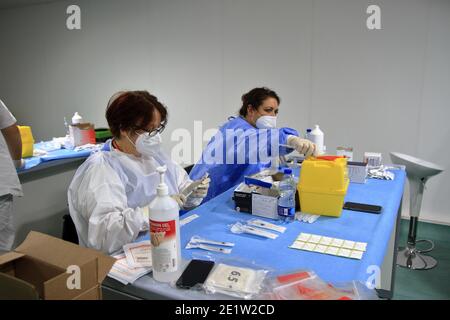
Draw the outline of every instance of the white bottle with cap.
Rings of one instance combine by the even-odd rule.
[[[74,125],[79,124],[83,122],[83,118],[80,116],[78,112],[75,112],[74,116],[72,118],[72,125]]]
[[[318,155],[322,155],[324,152],[324,134],[321,130],[319,126],[320,125],[315,125],[314,129],[313,129],[309,135],[309,140],[315,144],[316,144],[317,149],[316,154]]]
[[[176,201],[169,196],[168,187],[164,181],[164,174],[167,169],[166,165],[163,167],[158,167],[157,170],[160,175],[160,183],[157,188],[157,197],[150,203],[149,208],[150,232],[152,261],[153,269],[153,277],[156,281],[163,282],[170,282],[176,280],[180,274],[181,253],[180,242],[179,207]]]

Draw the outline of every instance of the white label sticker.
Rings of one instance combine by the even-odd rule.
[[[359,260],[362,259],[363,255],[363,252],[361,251],[357,251],[353,250],[350,255],[350,258],[357,259]]]
[[[311,243],[316,243],[316,244],[320,242],[321,238],[321,236],[317,235],[311,235],[310,239],[307,241]]]
[[[353,249],[355,245],[355,243],[356,242],[352,241],[345,240],[342,246],[343,248],[348,249]]]
[[[306,233],[301,233],[299,237],[297,239],[298,241],[302,241],[306,242],[310,239],[311,235]]]
[[[180,226],[183,226],[189,223],[198,218],[200,217],[196,214],[194,214],[190,216],[182,219],[181,221],[180,219]]]
[[[236,267],[223,264],[218,264],[209,277],[208,276],[207,283],[210,285],[234,291],[243,292],[251,292],[251,285],[254,281],[256,276],[256,272],[251,269]]]

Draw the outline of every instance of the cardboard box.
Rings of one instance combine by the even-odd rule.
[[[234,191],[233,199],[235,202],[235,209],[236,211],[249,213],[253,215],[259,216],[271,219],[278,219],[278,202],[279,194],[273,190],[261,188],[258,192],[254,192],[251,188],[244,183],[241,183]]]
[[[362,184],[366,183],[368,172],[368,164],[363,162],[348,162],[347,166],[348,168],[348,173],[350,181],[350,182],[354,183],[358,183]]]
[[[95,250],[84,248],[74,244],[40,233],[32,231],[28,235],[24,242],[14,251],[0,256],[0,272],[5,273],[15,278],[19,282],[25,281],[36,291],[41,299],[48,300],[97,300],[102,298],[101,291],[101,284],[116,260]],[[80,287],[71,289],[76,282],[74,278],[78,276]],[[74,265],[79,271],[71,271]],[[8,297],[0,297],[0,299],[8,299]]]
[[[284,173],[278,172],[272,175],[271,170],[265,170],[250,176],[245,176],[245,182],[240,184],[234,191],[233,198],[235,205],[235,210],[241,212],[249,213],[253,215],[277,220],[280,218],[278,214],[278,207],[279,191],[270,187],[272,183],[277,184],[283,179]],[[296,212],[300,211],[299,195],[297,190],[295,197],[296,207]],[[259,180],[258,186],[250,186],[255,180]],[[267,183],[267,187],[263,185]],[[247,181],[250,184],[246,184]]]

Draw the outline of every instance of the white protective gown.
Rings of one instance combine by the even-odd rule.
[[[167,171],[165,175],[165,182],[168,186],[170,195],[179,194],[181,190],[192,182],[184,169],[173,161],[161,151],[155,158],[145,157],[137,157],[119,151],[111,147],[111,141],[108,141],[102,151],[92,154],[77,171],[69,187],[68,196],[70,214],[76,227],[80,245],[96,249],[108,254],[112,254],[122,250],[123,245],[133,242],[137,237],[140,231],[148,230],[148,218],[144,212],[147,207],[156,195],[156,188],[159,183],[160,176],[155,169],[160,166],[167,165]]]

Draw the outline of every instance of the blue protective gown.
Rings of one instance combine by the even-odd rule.
[[[288,154],[294,150],[292,149],[278,146],[276,143],[287,145],[287,136],[291,135],[298,136],[298,132],[290,128],[283,128],[267,130],[255,128],[242,117],[232,118],[222,126],[203,151],[202,157],[199,161],[193,168],[189,176],[193,180],[201,179],[208,172],[211,179],[208,193],[203,203],[209,200],[244,181],[244,177],[261,171],[271,165],[271,161],[266,157],[262,157],[258,154],[266,152],[269,157]],[[249,134],[242,134],[232,139],[225,138],[227,133],[233,133],[246,132]],[[271,150],[276,147],[279,150]],[[230,164],[230,158],[234,160]],[[270,142],[275,140],[275,144]],[[240,162],[237,158],[241,158]]]

